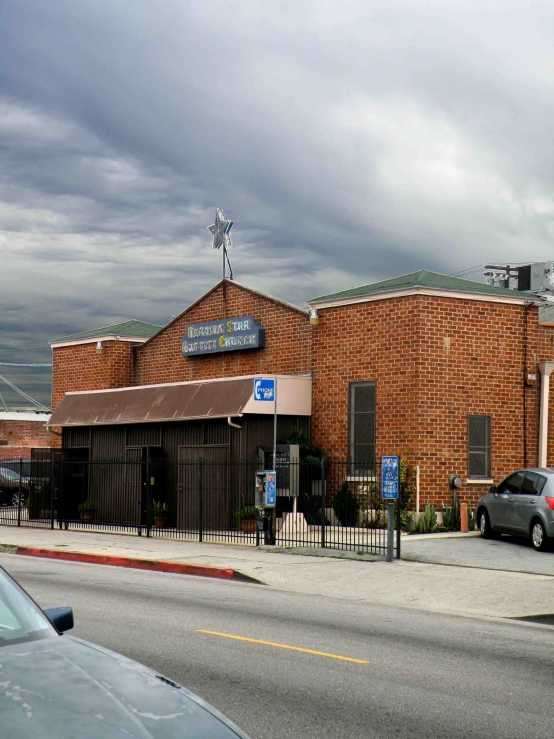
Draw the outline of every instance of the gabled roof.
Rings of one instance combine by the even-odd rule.
[[[415,272],[374,283],[314,298],[308,301],[309,305],[360,298],[377,295],[382,293],[410,291],[420,288],[431,290],[482,295],[487,295],[492,297],[539,301],[538,297],[533,293],[508,289],[489,285],[425,270]]]
[[[177,322],[186,314],[217,290],[219,287],[228,285],[256,295],[277,304],[301,314],[307,317],[308,311],[305,309],[261,291],[228,278],[224,278],[190,304],[163,327],[158,327],[156,332],[151,335],[145,343],[149,343],[160,334]]]
[[[55,344],[63,342],[78,342],[82,340],[93,339],[99,337],[119,337],[143,339],[148,339],[161,329],[159,325],[152,324],[133,319],[124,322],[83,332],[78,333],[52,340],[49,344]]]

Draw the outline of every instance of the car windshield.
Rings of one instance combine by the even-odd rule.
[[[19,474],[10,470],[6,468],[1,468],[0,471],[0,475],[4,480],[11,481],[18,481],[19,479]]]
[[[38,607],[4,570],[0,567],[0,648],[14,644],[27,642],[39,639],[49,638],[58,634],[44,614]]]

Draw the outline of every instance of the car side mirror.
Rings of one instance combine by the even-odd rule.
[[[57,630],[60,634],[73,628],[74,626],[74,619],[72,609],[73,608],[65,606],[66,607],[58,607],[44,608],[43,611],[51,623]]]
[[[496,487],[495,486],[491,486],[490,488],[489,486],[489,491],[487,491],[491,494],[496,494],[498,492]]]

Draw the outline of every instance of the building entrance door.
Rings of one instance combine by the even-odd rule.
[[[88,447],[81,448],[71,448],[64,450],[63,455],[60,498],[59,503],[59,518],[66,521],[80,520],[80,507],[89,498],[89,461],[90,451]]]
[[[152,526],[152,522],[149,518],[149,513],[153,500],[167,502],[163,482],[162,448],[155,446],[143,446],[139,447],[126,447],[126,507],[125,516],[127,521],[140,527]]]

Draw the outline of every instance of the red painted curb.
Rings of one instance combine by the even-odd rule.
[[[229,568],[221,568],[205,565],[199,565],[156,560],[151,560],[76,552],[44,549],[21,546],[18,546],[13,553],[22,555],[62,560],[92,563],[153,571],[166,572],[216,578],[229,580],[233,578],[235,571]]]

